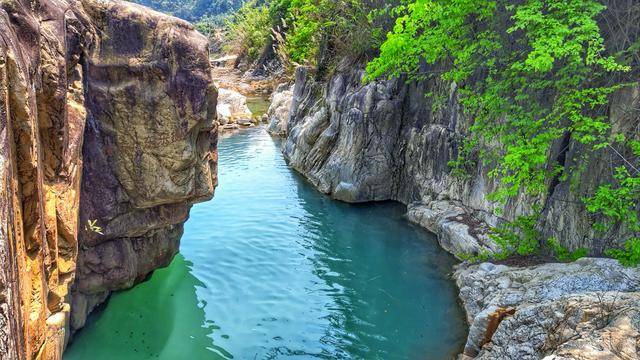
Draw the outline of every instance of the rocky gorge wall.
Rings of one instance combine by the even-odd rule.
[[[155,269],[168,264],[177,251],[182,229],[192,204],[212,197],[217,181],[217,128],[215,121],[217,92],[211,78],[207,40],[186,22],[126,2],[83,0],[5,0],[0,3],[0,213],[0,359],[59,359],[72,332],[84,325],[87,314],[113,291],[127,288],[142,280]]]
[[[453,254],[477,253],[483,249],[495,250],[495,245],[485,235],[489,227],[527,213],[535,203],[544,207],[542,219],[538,225],[545,237],[555,237],[569,249],[588,248],[593,255],[601,255],[604,249],[624,238],[625,229],[617,228],[601,237],[594,232],[593,225],[599,219],[587,212],[581,200],[610,177],[613,154],[581,156],[584,147],[571,139],[557,143],[549,157],[549,165],[583,169],[578,182],[550,182],[548,192],[544,196],[533,197],[522,195],[503,206],[489,200],[487,196],[497,188],[497,180],[488,175],[491,167],[480,162],[466,177],[453,176],[448,163],[456,159],[458,150],[471,124],[471,120],[459,106],[455,84],[445,84],[438,80],[407,83],[402,79],[375,82],[363,85],[364,70],[344,67],[325,82],[317,82],[306,68],[298,68],[290,113],[284,123],[286,140],[284,155],[291,166],[303,174],[321,191],[345,202],[396,200],[409,206],[408,218],[440,235],[441,245]],[[609,110],[612,127],[618,132],[639,135],[635,130],[640,122],[634,109],[640,106],[640,89],[636,87],[617,94]],[[504,213],[499,217],[494,214],[498,207]]]
[[[568,249],[589,248],[591,255],[600,256],[604,249],[626,238],[625,229],[617,228],[601,237],[594,233],[593,225],[598,219],[586,211],[580,200],[610,175],[614,156],[604,155],[583,157],[583,146],[569,138],[557,143],[549,156],[549,165],[583,169],[576,183],[550,182],[548,192],[538,197],[522,196],[507,202],[501,217],[495,216],[495,209],[503,206],[491,202],[487,196],[496,189],[497,181],[488,175],[491,166],[480,163],[464,178],[453,176],[447,163],[456,158],[459,147],[472,123],[458,103],[456,86],[436,80],[407,83],[402,79],[363,84],[364,69],[342,65],[327,81],[317,81],[307,68],[298,68],[288,111],[282,109],[283,100],[275,101],[269,112],[271,132],[285,137],[284,156],[288,163],[321,191],[341,201],[356,202],[395,200],[408,205],[408,219],[437,234],[441,246],[454,255],[469,254],[499,250],[487,234],[490,227],[530,211],[533,203],[543,206],[542,219],[537,225],[545,237],[554,237]],[[505,359],[539,359],[549,355],[551,359],[640,358],[640,322],[634,309],[640,293],[640,271],[623,268],[611,259],[583,259],[571,267],[561,264],[546,264],[528,268],[517,268],[488,264],[476,265],[462,264],[455,274],[471,331],[462,358]],[[633,109],[639,109],[640,93],[637,87],[616,94],[609,109],[609,118],[615,131],[640,136],[636,130],[640,121]],[[279,100],[285,93],[284,89],[273,97]]]

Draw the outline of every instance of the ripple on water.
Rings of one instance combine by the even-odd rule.
[[[157,271],[150,280],[132,290],[114,295],[104,312],[96,315],[70,348],[64,359],[198,359],[355,358],[378,359],[448,359],[461,349],[466,332],[463,314],[457,302],[455,285],[446,275],[451,272],[453,259],[439,248],[433,236],[406,223],[403,217],[404,207],[396,204],[350,205],[335,202],[320,194],[287,167],[280,154],[279,144],[260,129],[254,129],[220,140],[220,185],[214,200],[194,207],[182,241],[181,253],[168,269]]]

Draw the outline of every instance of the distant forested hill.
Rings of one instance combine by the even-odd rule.
[[[223,16],[236,10],[241,6],[244,0],[130,0],[149,7],[159,11],[173,15],[192,22],[197,22],[206,19],[214,20],[219,19]]]

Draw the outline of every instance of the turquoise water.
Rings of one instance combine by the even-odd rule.
[[[285,165],[277,143],[261,129],[250,129],[220,140],[220,186],[213,201],[195,206],[186,227],[180,254],[167,269],[159,270],[146,282],[131,290],[113,295],[105,310],[91,317],[89,325],[79,333],[65,355],[65,360],[159,359],[449,359],[461,350],[466,334],[466,327],[454,284],[448,277],[455,260],[437,246],[434,236],[409,225],[403,217],[404,207],[397,204],[349,205],[334,201],[320,194]]]
[[[247,97],[247,106],[250,110],[255,118],[261,118],[268,110],[271,103],[269,99],[262,97]]]

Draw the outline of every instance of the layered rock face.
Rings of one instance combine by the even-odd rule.
[[[472,122],[458,104],[456,86],[436,80],[408,84],[402,79],[362,84],[363,70],[340,70],[326,82],[316,82],[304,67],[297,70],[293,100],[287,121],[284,154],[289,163],[322,191],[339,200],[353,202],[396,200],[409,205],[409,218],[439,235],[443,247],[455,254],[494,250],[496,246],[485,236],[487,228],[504,220],[493,215],[496,208],[503,210],[503,218],[509,220],[529,211],[533,203],[544,207],[543,219],[539,225],[546,237],[555,237],[569,249],[588,248],[595,255],[600,255],[604,248],[615,244],[616,239],[624,239],[624,229],[615,229],[604,236],[595,235],[592,224],[598,220],[586,211],[581,201],[611,174],[610,167],[616,163],[615,154],[582,157],[582,145],[570,139],[560,140],[549,157],[549,166],[564,166],[568,168],[584,169],[577,184],[550,182],[548,194],[534,198],[523,195],[503,206],[489,201],[486,197],[497,188],[496,180],[488,175],[491,168],[480,163],[465,178],[453,176],[447,163],[457,158],[457,152]],[[621,133],[633,133],[640,121],[633,110],[640,105],[640,91],[635,88],[618,94],[610,108],[611,127]]]
[[[505,205],[502,219],[493,214],[497,205],[487,199],[498,183],[487,174],[491,168],[480,163],[464,179],[451,174],[448,163],[457,157],[457,150],[472,123],[458,103],[456,86],[436,80],[408,84],[402,79],[362,84],[363,70],[342,67],[327,82],[317,82],[306,68],[298,68],[289,116],[271,118],[273,129],[284,129],[286,140],[283,151],[288,164],[305,176],[321,191],[339,200],[350,202],[396,200],[408,205],[408,219],[437,234],[441,246],[455,255],[498,250],[497,246],[487,235],[490,227],[530,211],[533,203],[543,206],[542,219],[538,225],[546,237],[553,236],[568,249],[589,248],[592,255],[601,255],[604,249],[626,238],[625,229],[617,228],[602,236],[594,233],[592,224],[599,220],[585,210],[580,198],[588,195],[611,174],[610,167],[618,161],[615,154],[584,155],[583,146],[569,138],[558,141],[549,157],[549,166],[583,169],[577,182],[550,182],[548,192],[535,198],[522,195]],[[537,359],[548,355],[553,359],[639,358],[637,310],[625,311],[637,305],[640,288],[638,271],[626,271],[613,261],[586,259],[573,265],[555,264],[523,269],[488,264],[461,268],[457,275],[471,330],[464,356],[488,359]],[[640,92],[637,87],[617,93],[609,109],[609,117],[614,131],[637,135]]]
[[[288,84],[280,84],[271,96],[271,102],[268,110],[266,114],[268,126],[268,132],[274,135],[281,136],[286,135],[287,131],[288,120],[293,98],[293,87]]]
[[[321,191],[343,201],[354,202],[397,200],[411,206],[411,218],[439,235],[440,243],[448,250],[456,254],[463,249],[471,253],[494,247],[476,227],[486,227],[486,222],[498,221],[491,214],[492,205],[484,196],[491,190],[491,183],[484,174],[484,169],[479,169],[473,181],[464,181],[449,175],[447,163],[452,159],[468,125],[462,116],[455,98],[455,88],[449,88],[438,83],[405,85],[402,80],[379,82],[362,85],[363,70],[340,71],[325,83],[315,81],[305,68],[298,68],[292,103],[286,125],[272,121],[273,126],[286,129],[285,157],[292,166],[307,177]],[[433,99],[424,95],[430,89],[448,95],[438,108]],[[468,224],[476,224],[472,228],[463,222],[448,221],[458,216],[463,216]]]
[[[211,198],[217,182],[216,93],[211,79],[207,41],[187,23],[132,4],[116,1],[41,1],[5,0],[0,3],[0,230],[0,359],[59,359],[72,331],[84,325],[85,316],[112,291],[130,287],[158,267],[168,264],[177,250],[183,224],[193,203]]]

